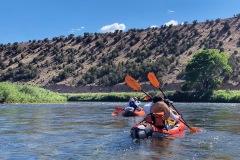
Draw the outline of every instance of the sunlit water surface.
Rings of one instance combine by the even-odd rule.
[[[150,160],[161,159],[165,160],[174,159],[180,160],[205,159],[218,159],[235,160],[239,159],[240,143],[240,104],[194,103],[175,103],[174,105],[182,115],[186,122],[191,126],[198,127],[204,131],[200,133],[189,133],[189,129],[180,135],[163,138],[155,138],[133,142],[130,136],[130,130],[132,126],[142,120],[142,117],[133,117],[111,116],[111,113],[115,111],[114,106],[126,106],[126,103],[98,102],[81,102],[77,103],[57,104],[0,105],[0,159],[22,159],[26,160],[31,159],[76,159],[87,160],[91,159],[98,160],[112,160],[119,159],[130,160],[135,159]]]

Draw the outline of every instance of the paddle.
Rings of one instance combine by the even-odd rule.
[[[160,87],[160,83],[159,82],[154,74],[155,73],[149,72],[148,74],[148,78],[152,85],[159,89],[162,93],[164,97],[164,99],[167,99],[167,97],[164,93]],[[201,132],[201,130],[195,127],[190,127],[183,118],[182,116],[180,120],[180,121],[184,123],[190,130],[190,132]],[[180,115],[176,108],[175,108],[173,104],[171,104],[171,105],[178,114]]]
[[[143,90],[142,89],[140,85],[135,79],[128,75],[128,76],[125,77],[125,81],[129,87],[130,87],[134,90],[136,91],[140,91],[144,93],[152,99],[152,97],[147,93]]]
[[[123,111],[123,108],[118,106],[115,107],[116,111],[114,113],[113,111],[111,115],[114,116],[118,116],[121,111]]]
[[[113,111],[111,115],[114,116],[118,116],[119,114],[119,112],[115,111],[114,113]]]
[[[118,106],[115,107],[116,111],[120,111],[119,112],[123,110],[123,108]]]

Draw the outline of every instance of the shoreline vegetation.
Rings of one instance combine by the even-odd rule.
[[[82,101],[92,101],[127,102],[130,97],[138,97],[142,102],[146,95],[142,92],[133,91],[131,92],[107,92],[85,93],[59,93],[38,87],[36,87],[25,85],[19,85],[11,83],[4,82],[0,82],[0,103],[12,104],[17,103],[62,103]],[[176,102],[193,102],[216,103],[240,103],[240,90],[212,90],[214,91],[200,92],[191,92],[169,91],[165,91],[165,93],[170,100]],[[157,91],[147,91],[152,96],[161,92]]]
[[[214,103],[240,103],[240,91],[238,90],[213,90],[215,91],[199,92],[188,92],[170,91],[166,91],[165,93],[168,98],[172,101],[177,102],[193,102]],[[134,92],[113,92],[105,93],[101,92],[97,93],[88,93],[68,94],[66,93],[62,95],[67,97],[68,101],[111,101],[124,102],[128,101],[130,97],[137,97],[142,101],[144,100],[142,99],[146,96],[145,94],[141,92],[137,92],[133,91]],[[147,92],[152,96],[161,92],[152,91]]]
[[[67,102],[67,98],[58,93],[52,91],[37,87],[35,87],[27,85],[19,85],[11,83],[4,82],[0,82],[0,103],[5,103],[9,104],[18,103],[65,103]]]

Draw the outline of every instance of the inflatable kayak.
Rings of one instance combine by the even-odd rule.
[[[117,106],[115,107],[116,111],[112,113],[112,116],[117,116],[121,114],[122,116],[127,117],[140,116],[144,116],[146,112],[145,111],[144,109],[140,108],[139,108],[134,111],[135,110],[131,107],[126,107],[124,108]]]
[[[176,122],[173,128],[167,130],[166,128],[159,128],[153,125],[148,123],[142,124],[136,124],[132,127],[130,132],[133,139],[137,138],[138,139],[142,139],[150,137],[165,137],[171,135],[178,134],[182,133],[185,129],[186,128],[185,124],[180,121],[179,121],[177,122]]]
[[[132,107],[127,107],[122,111],[122,115],[125,117],[140,116],[144,116],[145,114],[145,113],[144,109],[141,108],[137,109],[134,111]]]

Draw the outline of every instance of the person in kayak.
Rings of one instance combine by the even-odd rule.
[[[137,109],[137,110],[141,110],[139,107],[140,103],[141,105],[140,101],[137,101],[139,100],[135,97],[133,98],[131,97],[129,101],[129,107],[132,107],[134,109],[133,112]]]
[[[140,104],[140,102],[137,97],[134,97],[135,102],[138,104]]]
[[[163,100],[163,98],[159,95],[157,95],[153,97],[153,101],[152,102],[147,104],[143,107],[147,114],[148,114],[145,118],[146,121],[151,123],[156,126],[160,128],[164,128],[171,129],[173,124],[175,124],[175,122],[173,122],[170,126],[168,122],[169,121],[178,121],[181,116],[177,114],[172,110],[170,108],[171,101],[167,100]]]

